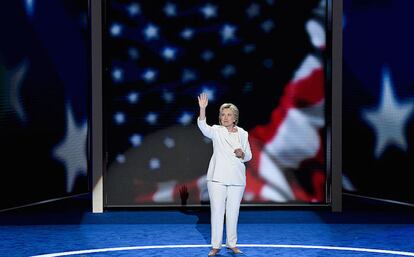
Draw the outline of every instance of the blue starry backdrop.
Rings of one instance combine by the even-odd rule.
[[[285,88],[307,55],[312,54],[324,65],[327,56],[323,55],[324,39],[322,48],[313,46],[306,24],[311,18],[325,36],[326,1],[295,1],[265,0],[234,2],[230,1],[148,1],[108,0],[106,4],[104,38],[104,65],[105,73],[104,96],[106,164],[105,182],[105,202],[107,206],[120,206],[176,204],[203,204],[208,198],[205,183],[205,175],[212,152],[211,142],[203,138],[196,125],[198,114],[197,95],[204,91],[208,94],[207,121],[210,125],[218,123],[218,107],[225,102],[231,102],[237,105],[240,111],[240,126],[248,131],[258,125],[267,123]],[[303,171],[300,182],[312,188],[311,178]],[[283,202],[295,201],[294,197],[286,197]],[[324,181],[319,191],[324,191]]]
[[[87,177],[87,119],[89,92],[89,51],[88,0],[19,0],[0,2],[0,147],[1,151],[0,182],[0,208],[6,208],[54,198],[87,192],[88,188]]]
[[[414,167],[414,83],[413,66],[414,52],[412,47],[414,43],[414,36],[411,32],[414,24],[414,19],[410,11],[414,8],[414,2],[400,0],[362,1],[344,0],[344,68],[343,74],[344,84],[343,96],[344,102],[343,118],[344,148],[344,187],[346,191],[369,196],[414,203],[414,191],[411,177]]]

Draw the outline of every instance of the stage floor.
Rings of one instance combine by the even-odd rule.
[[[80,202],[66,202],[55,203],[0,213],[0,256],[92,256],[96,257],[111,256],[208,256],[210,237],[209,209],[187,210],[108,210],[101,214],[94,214],[90,212],[89,202]],[[414,212],[412,208],[397,208],[387,207],[373,208],[367,205],[362,204],[356,208],[346,208],[340,213],[333,213],[329,210],[275,208],[271,209],[241,209],[238,231],[240,249],[245,253],[239,256],[308,256],[414,256]],[[218,256],[235,256],[224,247]]]

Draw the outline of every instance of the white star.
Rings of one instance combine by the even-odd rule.
[[[123,29],[122,25],[118,23],[115,23],[111,25],[110,30],[111,35],[115,37],[120,35],[122,33],[122,29]]]
[[[127,8],[129,15],[132,17],[141,13],[141,9],[139,4],[137,3],[131,3]]]
[[[203,87],[201,94],[202,93],[206,93],[208,97],[209,102],[210,101],[214,101],[215,100],[214,89],[212,89],[208,87]]]
[[[184,69],[183,71],[182,78],[182,82],[185,83],[195,80],[196,80],[196,76],[195,72],[189,69]]]
[[[209,50],[205,50],[202,54],[201,56],[203,60],[207,62],[214,58],[214,54],[213,52]]]
[[[130,92],[127,96],[128,102],[132,104],[134,104],[138,102],[139,98],[139,93],[138,93],[134,91],[132,92]]]
[[[13,108],[16,112],[21,121],[25,122],[26,120],[26,113],[24,112],[22,100],[21,95],[21,89],[22,83],[28,69],[28,64],[25,60],[23,63],[19,65],[19,66],[11,78],[10,83],[11,83],[10,90],[10,98],[11,104]]]
[[[187,40],[189,40],[193,37],[194,31],[194,30],[189,28],[185,28],[181,33],[181,37]]]
[[[67,116],[66,119],[66,133],[65,137],[53,150],[53,156],[58,160],[64,163],[66,170],[66,192],[72,192],[76,178],[80,175],[82,176],[86,176],[87,168],[87,157],[86,145],[87,133],[88,129],[87,122],[84,122],[79,128],[76,124],[71,108],[67,106],[66,111]]]
[[[168,148],[170,149],[174,147],[175,145],[175,141],[174,139],[170,137],[166,137],[164,140],[164,145]]]
[[[135,147],[140,146],[142,142],[142,136],[138,134],[133,134],[129,139],[131,144]]]
[[[176,60],[175,59],[176,53],[176,49],[175,49],[171,47],[165,47],[162,51],[162,55],[166,61]]]
[[[151,125],[152,125],[156,124],[158,117],[158,115],[156,113],[152,112],[150,112],[146,117],[146,121]]]
[[[236,70],[234,66],[229,64],[230,65],[227,65],[223,68],[221,72],[223,76],[227,78],[235,74]]]
[[[266,20],[265,22],[263,22],[261,26],[264,31],[264,32],[269,33],[274,27],[274,22],[271,20],[270,19]]]
[[[118,154],[116,157],[117,162],[120,163],[125,163],[126,159],[125,155],[121,154]]]
[[[176,5],[175,5],[171,3],[167,3],[164,8],[164,13],[167,14],[165,15],[169,17],[176,16],[177,14],[176,9]]]
[[[154,39],[158,39],[159,37],[159,28],[152,24],[148,24],[146,28],[145,28],[143,32],[146,39],[147,40],[149,41]]]
[[[25,6],[27,17],[28,15],[31,19],[32,18],[34,14],[35,0],[25,0]]]
[[[186,125],[190,124],[192,120],[193,116],[188,112],[183,112],[179,118],[178,120],[179,122],[180,123],[185,126]]]
[[[133,47],[132,47],[128,49],[128,55],[129,55],[131,59],[135,60],[139,58],[139,53],[138,49],[137,49]]]
[[[259,16],[260,12],[260,6],[258,4],[252,3],[246,10],[246,12],[249,17],[249,18],[253,18],[257,16]]]
[[[157,73],[153,70],[152,69],[148,69],[142,74],[142,78],[148,83],[153,82],[156,78]]]
[[[149,162],[149,165],[150,169],[154,170],[155,169],[159,169],[161,165],[160,162],[161,161],[157,158],[151,158]]]
[[[256,48],[254,44],[248,44],[244,46],[243,51],[247,54],[248,54],[254,51]]]
[[[165,90],[163,91],[163,95],[162,95],[165,102],[167,103],[171,103],[174,99],[174,94],[172,92]]]
[[[123,70],[119,68],[114,68],[112,72],[112,77],[115,83],[116,82],[121,82],[123,79]]]
[[[117,112],[116,114],[115,112],[114,118],[115,122],[119,125],[124,123],[125,121],[125,114],[121,112]]]
[[[354,192],[357,191],[355,187],[352,183],[350,179],[344,174],[342,174],[342,186],[344,190],[345,188],[345,190]]]
[[[6,71],[5,78],[5,96],[3,106],[6,110],[9,109],[13,110],[17,115],[17,116],[22,122],[26,122],[27,120],[26,114],[23,107],[23,103],[22,99],[21,90],[25,76],[27,72],[29,64],[26,59],[15,68],[9,71]],[[0,108],[0,113],[2,111]]]
[[[393,91],[393,87],[390,73],[388,69],[384,67],[382,74],[382,93],[380,102],[378,107],[364,110],[362,112],[363,117],[371,127],[375,130],[376,137],[375,155],[378,159],[389,145],[394,145],[399,147],[404,150],[408,149],[404,131],[406,123],[414,109],[414,102],[402,102],[397,99]]]
[[[203,13],[205,18],[207,19],[212,18],[217,16],[217,7],[211,4],[206,4],[205,6],[201,8],[201,12]]]
[[[235,35],[236,27],[232,25],[227,24],[223,26],[220,32],[220,33],[222,37],[222,41],[225,43],[229,41],[231,41],[235,39]]]

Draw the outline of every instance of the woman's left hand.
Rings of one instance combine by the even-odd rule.
[[[236,156],[237,157],[243,159],[244,159],[244,151],[243,153],[242,149],[238,148],[239,149],[235,149],[234,152]]]

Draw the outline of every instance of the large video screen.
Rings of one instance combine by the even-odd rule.
[[[327,74],[330,55],[327,50],[329,46],[328,1],[313,0],[214,1],[145,1],[109,0],[105,3],[104,40],[104,87],[105,153],[106,169],[104,173],[105,207],[203,205],[209,202],[206,181],[206,174],[213,147],[211,141],[203,136],[197,126],[197,119],[199,111],[197,96],[204,91],[210,99],[206,112],[208,125],[218,124],[220,104],[231,102],[240,110],[239,126],[249,132],[249,140],[253,156],[252,160],[246,163],[246,173],[247,183],[242,204],[262,205],[302,203],[309,204],[323,204],[329,201],[329,173],[327,169],[327,123],[326,114],[330,107],[325,96],[330,86]]]
[[[0,210],[88,192],[88,153],[87,149],[88,127],[88,106],[90,75],[89,0],[48,0],[36,1],[0,1],[0,30],[1,34],[0,47],[0,148],[1,154],[0,179]]]
[[[414,35],[410,33],[413,22],[411,11],[414,7],[414,2],[401,0],[372,2],[366,1],[346,0],[344,4],[344,25],[343,29],[344,43],[343,77],[344,99],[353,99],[344,101],[343,124],[343,167],[344,181],[343,188],[347,193],[407,203],[414,204],[414,190],[411,177],[414,165],[414,78],[412,70]]]

